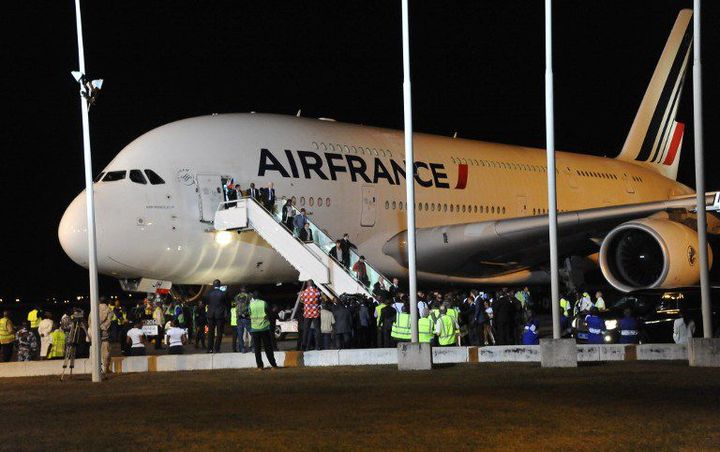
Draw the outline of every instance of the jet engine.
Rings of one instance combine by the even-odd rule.
[[[626,292],[641,289],[682,287],[697,284],[699,280],[699,261],[697,232],[683,224],[665,219],[642,219],[624,223],[612,230],[602,242],[599,258],[600,267],[606,279],[616,288]],[[712,265],[712,250],[708,246],[709,264]]]

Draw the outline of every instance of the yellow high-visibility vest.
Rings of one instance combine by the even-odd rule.
[[[394,338],[398,340],[410,340],[411,338],[410,315],[407,313],[397,313],[396,318],[392,326],[391,335]]]
[[[15,333],[13,328],[12,323],[9,318],[0,318],[0,344],[7,344],[11,343],[15,341]]]
[[[39,327],[40,319],[38,315],[39,313],[37,309],[32,309],[28,314],[27,319],[30,323],[30,328],[34,329]]]
[[[56,358],[60,358],[64,357],[66,338],[65,333],[61,329],[57,329],[50,334],[52,344],[50,351],[48,354],[48,359]]]
[[[433,337],[433,323],[431,317],[424,317],[419,319],[418,324],[419,342],[424,343],[430,343]]]
[[[442,315],[438,321],[441,325],[440,333],[438,341],[440,345],[452,345],[456,344],[456,333],[455,322],[451,316],[447,315]]]

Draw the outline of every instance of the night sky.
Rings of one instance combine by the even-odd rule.
[[[83,13],[88,76],[105,79],[104,89],[91,113],[94,174],[100,171],[126,144],[151,129],[171,121],[204,114],[252,111],[302,115],[402,129],[402,78],[400,0],[323,2],[149,1],[124,0],[111,2],[85,1]],[[87,272],[65,257],[57,238],[57,226],[67,204],[84,188],[78,89],[69,72],[77,67],[74,0],[43,2],[6,0],[3,4],[0,86],[4,116],[2,131],[2,246],[0,297],[32,298],[87,293]],[[488,0],[430,2],[410,1],[415,131],[450,135],[537,147],[544,147],[544,14],[542,1]],[[618,154],[678,11],[692,6],[692,1],[647,0],[555,1],[556,148],[611,157]],[[719,189],[720,159],[713,156],[720,142],[718,100],[720,26],[720,4],[704,1],[703,60],[707,189]],[[678,120],[689,122],[678,179],[693,186],[691,77],[689,72]],[[118,284],[103,277],[100,292],[118,292]]]

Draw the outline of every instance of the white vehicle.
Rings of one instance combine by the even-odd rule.
[[[217,278],[228,284],[275,283],[320,274],[306,262],[322,259],[329,285],[339,284],[332,275],[342,273],[314,249],[291,248],[296,240],[276,227],[250,199],[237,212],[253,217],[242,227],[214,227],[226,183],[232,179],[246,191],[252,182],[260,189],[273,182],[277,198],[293,199],[297,207],[306,209],[314,226],[331,240],[346,232],[375,273],[402,277],[406,272],[404,143],[400,131],[290,116],[251,113],[214,115],[177,121],[150,131],[126,146],[98,176],[95,185],[99,272],[121,279],[148,278],[172,282],[175,286],[207,284]],[[684,125],[674,121],[692,44],[691,10],[679,14],[619,156],[615,159],[557,152],[560,251],[562,256],[599,256],[599,264],[609,283],[622,290],[690,285],[698,282],[697,233],[684,223],[694,208],[693,190],[676,181]],[[548,281],[546,161],[545,150],[422,134],[414,134],[417,229],[418,280],[436,283],[499,284],[543,283]],[[68,207],[59,225],[61,247],[77,264],[88,266],[85,195],[81,192]],[[708,218],[711,229],[718,225],[713,216]]]

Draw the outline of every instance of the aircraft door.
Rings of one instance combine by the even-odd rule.
[[[623,177],[624,185],[625,183],[626,192],[630,194],[634,194],[635,190],[634,185],[633,185],[629,175],[626,173],[624,173]]]
[[[371,227],[375,225],[377,203],[375,187],[367,186],[362,186],[362,203],[361,222],[361,226],[366,227]]]
[[[216,174],[197,174],[197,187],[199,199],[200,221],[205,222],[213,222],[215,213],[220,203],[224,201],[223,184],[223,176]]]
[[[568,185],[569,183],[570,188],[575,189],[579,188],[579,186],[577,180],[573,171],[570,167],[566,167],[564,171],[563,171],[568,180]]]

